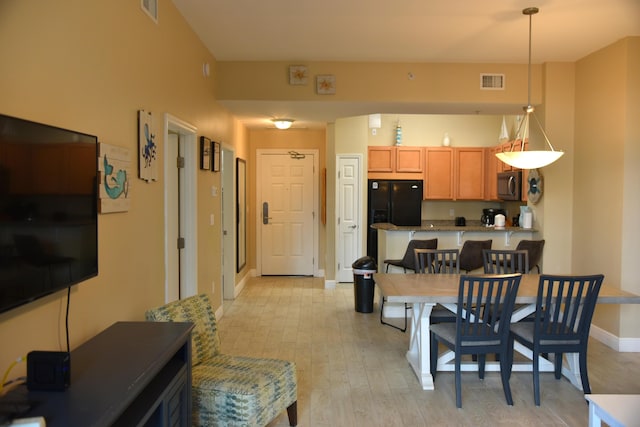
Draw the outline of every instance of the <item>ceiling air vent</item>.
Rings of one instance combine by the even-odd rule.
[[[483,90],[504,90],[505,86],[505,74],[480,74],[480,88]]]

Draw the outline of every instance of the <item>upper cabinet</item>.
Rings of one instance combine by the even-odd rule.
[[[421,179],[424,183],[424,199],[431,200],[497,200],[497,173],[512,169],[496,157],[496,153],[511,150],[511,141],[494,147],[452,147],[430,146],[421,147],[409,146],[368,146],[368,179]],[[519,150],[521,146],[517,140],[513,148]],[[523,188],[523,200],[526,200],[526,188]],[[523,172],[523,186],[526,181]]]
[[[385,146],[370,146],[368,149],[368,172],[383,172],[390,173],[395,171],[395,147]]]
[[[396,172],[422,173],[424,169],[424,164],[425,162],[423,154],[424,149],[421,147],[399,146],[395,147],[396,163]]]
[[[368,146],[368,177],[371,179],[423,179],[424,165],[424,148],[411,146]]]
[[[449,200],[454,198],[454,157],[452,148],[444,147],[425,147],[426,167],[424,182],[424,199],[432,199]]]
[[[485,149],[482,147],[471,147],[467,148],[454,148],[455,183],[455,199],[460,200],[483,200],[485,197]]]

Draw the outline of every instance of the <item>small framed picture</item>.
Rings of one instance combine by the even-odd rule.
[[[317,75],[316,78],[316,90],[317,94],[323,95],[336,94],[336,81],[334,75]]]
[[[211,170],[211,155],[212,141],[208,138],[201,136],[200,139],[200,168],[203,170]]]
[[[219,172],[220,170],[220,163],[221,159],[220,148],[220,143],[213,141],[212,142],[211,152],[212,154],[212,171],[215,172]]]
[[[289,67],[289,85],[306,85],[308,80],[308,70],[306,66],[300,65],[293,65]]]

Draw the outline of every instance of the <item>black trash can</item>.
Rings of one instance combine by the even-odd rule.
[[[375,260],[372,257],[367,256],[357,259],[352,265],[354,280],[354,294],[355,308],[356,312],[369,313],[373,312],[374,292],[375,283],[373,279],[373,274],[377,272],[377,268]]]

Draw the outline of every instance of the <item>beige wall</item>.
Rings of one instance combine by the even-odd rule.
[[[199,133],[238,147],[237,152],[242,152],[241,133],[232,117],[214,102],[214,79],[204,77],[201,70],[203,62],[214,63],[214,59],[187,25],[170,0],[159,0],[160,19],[157,25],[142,12],[139,1],[120,0],[93,2],[70,0],[47,2],[32,0],[3,0],[0,14],[0,112],[10,115],[97,135],[100,141],[137,151],[137,110],[144,109],[153,112],[160,162],[164,161],[163,152],[163,114],[168,113],[197,127]],[[130,212],[99,215],[99,276],[73,287],[70,310],[70,341],[73,348],[117,320],[142,320],[145,309],[164,303],[164,241],[163,192],[164,178],[160,167],[158,182],[146,183],[134,178],[131,185],[132,202]],[[46,298],[0,315],[0,367],[7,367],[11,361],[31,350],[64,350],[64,308],[66,293],[60,292]],[[209,190],[212,185],[220,187],[220,174],[198,171],[198,291],[211,291],[211,283],[220,283],[220,228],[208,226],[209,212],[219,212],[219,198],[211,198]],[[221,300],[219,285],[215,290],[214,300]],[[22,364],[12,374],[18,375],[25,369]]]
[[[640,192],[636,189],[640,179],[638,168],[640,164],[640,124],[638,120],[640,107],[640,37],[620,41],[576,62],[576,139],[575,162],[575,208],[573,214],[573,267],[576,272],[585,273],[604,272],[607,281],[635,293],[640,292],[640,283],[637,279],[637,255],[640,249],[640,227],[636,219],[640,206]],[[638,322],[640,315],[639,307],[599,306],[596,315],[595,322],[615,335],[625,337],[638,337]]]
[[[216,97],[221,100],[286,100],[295,101],[310,100],[323,101],[377,102],[442,103],[454,106],[471,104],[482,105],[487,109],[500,108],[505,105],[520,107],[527,98],[527,64],[438,64],[416,63],[365,63],[343,62],[307,62],[311,82],[305,86],[293,86],[288,84],[288,67],[291,62],[218,62],[217,67],[219,83],[216,89]],[[504,91],[480,90],[480,73],[505,73],[508,80]],[[329,96],[315,94],[314,75],[331,74],[336,77],[336,94]],[[532,102],[537,105],[541,100],[541,66],[533,64],[532,69]],[[474,113],[476,108],[469,108],[468,113]],[[414,78],[410,79],[407,73],[412,73]],[[434,111],[444,113],[450,111]]]
[[[328,182],[328,223],[320,242],[328,277],[332,277],[335,259],[335,199],[335,154],[364,152],[369,139],[366,117],[345,118],[328,125],[326,136],[307,131],[276,133],[269,131],[247,131],[213,99],[245,99],[318,100],[311,84],[302,88],[287,85],[287,63],[217,63],[182,19],[170,0],[159,0],[160,20],[156,26],[140,9],[140,2],[120,0],[97,2],[61,0],[54,3],[31,0],[3,0],[0,15],[0,112],[97,135],[100,141],[137,150],[136,111],[142,109],[154,112],[159,147],[163,146],[160,117],[167,112],[197,127],[199,133],[233,146],[238,157],[248,158],[249,171],[255,170],[255,150],[267,146],[298,147],[309,134],[315,147],[325,147]],[[550,273],[571,263],[574,272],[603,271],[611,282],[638,293],[634,255],[638,253],[640,197],[637,191],[639,155],[639,44],[637,36],[614,44],[574,64],[552,64],[534,67],[533,103],[546,102],[540,113],[557,147],[568,152],[556,165],[545,168],[544,225],[544,237],[550,239],[545,250],[545,270]],[[99,216],[100,276],[73,288],[70,313],[72,348],[117,320],[142,320],[144,309],[164,302],[163,207],[163,172],[156,183],[133,182],[131,211]],[[480,103],[496,109],[521,105],[526,97],[526,65],[500,64],[386,64],[309,63],[311,75],[329,73],[337,76],[338,93],[331,99],[364,102],[372,100],[446,103],[462,105]],[[52,350],[62,348],[64,294],[60,293],[0,315],[0,367],[33,349]],[[198,173],[199,291],[208,291],[220,278],[219,227],[208,226],[210,212],[219,212],[219,199],[210,197],[210,186],[220,187],[220,174],[202,171]],[[638,306],[611,309],[612,314],[599,314],[597,322],[611,332],[626,337],[638,337]],[[479,72],[508,73],[507,91],[502,92],[478,90]],[[204,62],[211,63],[216,79],[202,76]],[[216,286],[214,300],[221,300],[220,288]],[[415,80],[407,79],[407,72],[414,72]],[[248,261],[255,263],[251,249]],[[255,243],[255,229],[249,234]],[[441,129],[432,137],[438,140]]]

